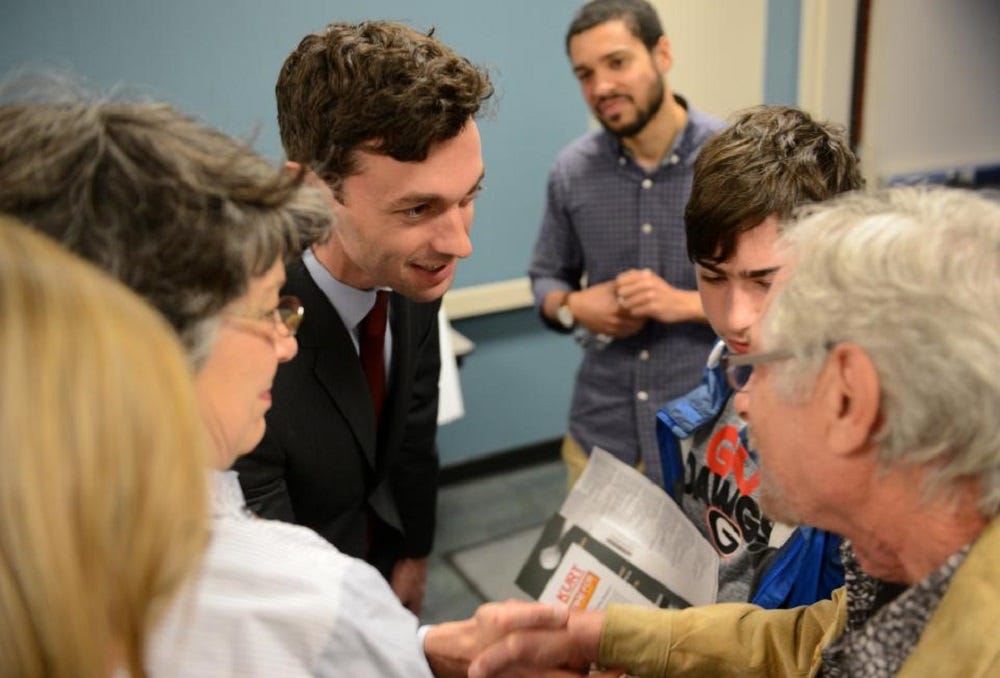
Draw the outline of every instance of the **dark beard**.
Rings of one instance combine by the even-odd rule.
[[[637,119],[631,124],[623,128],[613,129],[602,119],[597,118],[601,125],[610,133],[620,139],[634,137],[643,130],[662,107],[665,96],[665,90],[662,77],[657,77],[650,90],[650,105],[645,109],[637,109]]]

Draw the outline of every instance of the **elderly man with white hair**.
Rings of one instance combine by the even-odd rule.
[[[971,192],[906,188],[869,196],[856,194],[816,207],[784,231],[788,259],[759,328],[761,353],[731,357],[726,374],[738,392],[737,407],[748,421],[762,462],[761,504],[772,519],[820,527],[844,535],[845,584],[830,600],[790,610],[764,610],[748,604],[724,604],[676,611],[612,605],[606,612],[574,614],[563,632],[524,632],[488,648],[472,665],[472,677],[556,666],[576,668],[595,660],[640,675],[1000,676],[1000,576],[1000,279],[1000,204]]]

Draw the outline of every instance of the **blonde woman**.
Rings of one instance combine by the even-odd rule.
[[[188,363],[174,334],[160,316],[124,287],[41,236],[0,215],[0,517],[0,676],[106,676],[124,668],[132,677],[145,675],[143,660],[146,634],[185,578],[195,570],[207,540],[208,522],[206,472],[211,447],[195,397]]]

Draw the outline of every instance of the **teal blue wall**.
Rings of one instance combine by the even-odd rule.
[[[527,309],[455,322],[457,329],[476,343],[475,352],[464,361],[461,374],[467,416],[439,429],[439,445],[443,462],[452,463],[561,436],[565,427],[573,378],[582,353],[571,339],[540,328],[535,311]]]
[[[478,202],[473,256],[458,269],[457,287],[523,276],[542,210],[546,172],[559,149],[587,128],[587,114],[569,70],[562,47],[564,31],[578,0],[368,0],[364,3],[330,0],[34,0],[5,3],[0,28],[0,73],[22,66],[54,67],[71,70],[99,87],[120,86],[172,103],[237,136],[253,139],[258,150],[276,161],[281,159],[273,102],[273,83],[283,59],[305,33],[319,29],[332,20],[397,19],[419,28],[436,27],[436,35],[463,54],[491,69],[498,90],[493,113],[481,122],[487,168],[486,190]],[[455,326],[478,345],[461,370],[467,417],[440,429],[442,462],[448,464],[562,435],[579,351],[569,339],[543,330],[531,311],[523,310],[457,322]],[[768,27],[785,46],[767,53],[768,95],[794,100],[797,59],[799,0],[770,0]],[[787,54],[796,54],[796,64],[787,64]]]
[[[798,100],[799,44],[801,9],[801,0],[768,0],[767,13],[764,90],[764,103],[796,105]]]
[[[487,172],[486,190],[478,203],[473,256],[458,272],[457,286],[522,276],[541,208],[547,168],[559,148],[586,128],[587,118],[565,60],[561,44],[566,21],[576,6],[575,0],[500,0],[493,2],[458,0],[367,0],[363,2],[303,0],[33,0],[6,4],[0,26],[0,72],[25,64],[68,68],[103,87],[121,84],[170,102],[231,133],[255,139],[258,150],[276,160],[282,159],[273,98],[273,84],[282,61],[305,33],[320,29],[331,20],[398,19],[420,29],[435,27],[437,36],[474,62],[489,66],[498,89],[492,112],[481,123]]]

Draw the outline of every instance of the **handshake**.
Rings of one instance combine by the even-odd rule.
[[[592,665],[598,659],[603,613],[595,611],[571,612],[565,606],[517,601],[483,604],[472,618],[463,621],[442,623],[429,629],[424,642],[424,650],[434,674],[440,678],[467,675],[471,678],[530,676],[577,676],[581,675],[622,676],[623,671],[592,672]]]

